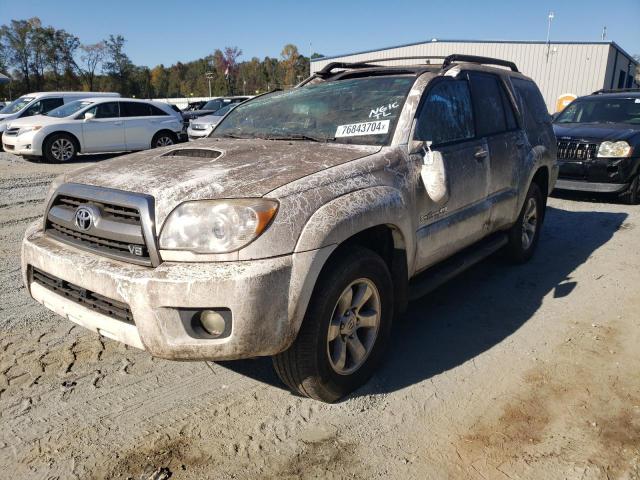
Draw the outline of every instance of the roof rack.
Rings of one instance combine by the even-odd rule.
[[[520,72],[514,62],[488,57],[470,55],[456,54],[445,57],[442,67],[444,69],[450,66],[454,62],[464,62],[481,64],[488,65],[495,65],[510,68],[514,72]]]
[[[593,92],[592,95],[604,94],[609,93],[619,93],[636,92],[640,92],[640,88],[623,88],[619,89],[601,89]]]
[[[331,75],[332,71],[338,68],[343,69],[362,69],[380,67],[377,63],[382,62],[406,60],[427,60],[426,65],[431,65],[430,60],[437,59],[442,59],[441,69],[446,69],[455,62],[463,62],[501,66],[509,68],[515,72],[519,71],[514,62],[499,59],[470,55],[455,54],[447,56],[415,56],[395,57],[376,59],[358,62],[330,62],[314,74],[321,78],[325,78]]]

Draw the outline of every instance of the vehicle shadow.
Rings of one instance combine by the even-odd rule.
[[[589,259],[592,253],[607,242],[625,221],[627,215],[623,213],[589,212],[573,212],[549,207],[536,256],[527,264],[515,266],[509,264],[498,254],[485,260],[430,294],[410,304],[407,312],[395,324],[386,360],[370,382],[354,393],[350,397],[397,391],[463,364],[506,339],[530,319],[541,306],[543,298],[551,293],[556,298],[569,296],[577,284],[570,274]],[[224,367],[266,383],[283,388],[271,367],[270,358],[220,363]]]
[[[132,152],[118,152],[116,153],[86,154],[79,154],[72,160],[63,163],[71,165],[75,164],[92,163],[112,159]],[[32,163],[36,163],[53,164],[42,157],[32,158],[30,157],[23,160]]]
[[[563,190],[554,190],[551,195],[552,197],[561,199],[592,203],[604,203],[626,205],[628,205],[621,200],[619,194],[604,193]]]

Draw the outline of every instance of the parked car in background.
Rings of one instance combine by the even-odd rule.
[[[120,94],[108,92],[37,92],[24,95],[15,100],[0,110],[0,135],[5,131],[9,122],[16,119],[46,113],[58,107],[70,102],[85,98],[110,97],[120,97]]]
[[[241,103],[232,103],[220,109],[213,114],[200,117],[190,121],[188,127],[187,132],[189,140],[196,140],[208,136],[219,122],[223,119],[226,114],[233,110],[237,106]]]
[[[617,194],[622,201],[631,204],[640,203],[640,88],[627,90],[601,90],[577,99],[567,106],[554,120],[554,129],[557,139],[560,171],[556,189]]]
[[[187,120],[192,120],[201,116],[213,114],[225,106],[235,103],[240,103],[252,97],[243,96],[241,97],[222,97],[211,100],[205,103],[200,109],[186,112],[183,112],[184,116]]]
[[[183,130],[183,122],[180,116],[165,103],[131,99],[119,99],[98,97],[74,101],[44,114],[12,121],[2,136],[2,142],[6,151],[27,157],[42,157],[51,162],[61,162],[73,160],[78,153],[91,153],[142,150],[177,143]]]
[[[409,297],[420,296],[502,247],[512,262],[523,263],[534,255],[544,220],[547,196],[557,178],[556,145],[549,114],[538,87],[511,62],[456,54],[442,63],[388,67],[377,63],[330,63],[299,87],[240,105],[226,116],[209,137],[193,144],[124,156],[58,177],[48,191],[44,217],[27,229],[22,247],[22,271],[28,293],[48,308],[89,329],[161,357],[176,360],[227,360],[270,355],[280,379],[296,393],[332,403],[369,380],[389,342],[392,320],[406,308]]]
[[[208,101],[198,101],[194,102],[189,102],[187,106],[182,112],[186,112],[198,110],[202,108],[207,102]]]

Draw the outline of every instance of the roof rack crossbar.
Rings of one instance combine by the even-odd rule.
[[[405,60],[427,60],[426,65],[430,65],[429,60],[436,59],[444,59],[446,56],[408,56],[404,57],[395,57],[375,59],[358,62],[332,62],[326,65],[315,74],[322,78],[330,75],[333,70],[338,68],[349,69],[355,69],[374,68],[378,66],[377,63],[382,62]]]
[[[494,58],[470,55],[456,54],[445,57],[442,67],[444,69],[450,66],[454,62],[463,62],[501,66],[509,68],[514,72],[520,72],[514,62]]]
[[[621,88],[619,89],[601,89],[593,92],[592,95],[611,93],[617,93],[636,92],[640,92],[640,88]]]

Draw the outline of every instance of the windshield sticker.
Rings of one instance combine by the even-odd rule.
[[[391,110],[397,109],[399,107],[399,103],[397,101],[386,105],[384,105],[370,111],[369,118],[375,118],[379,121],[382,117],[386,117],[392,115]]]
[[[390,120],[381,120],[377,121],[343,125],[338,125],[335,135],[335,138],[367,135],[379,135],[388,133]]]

